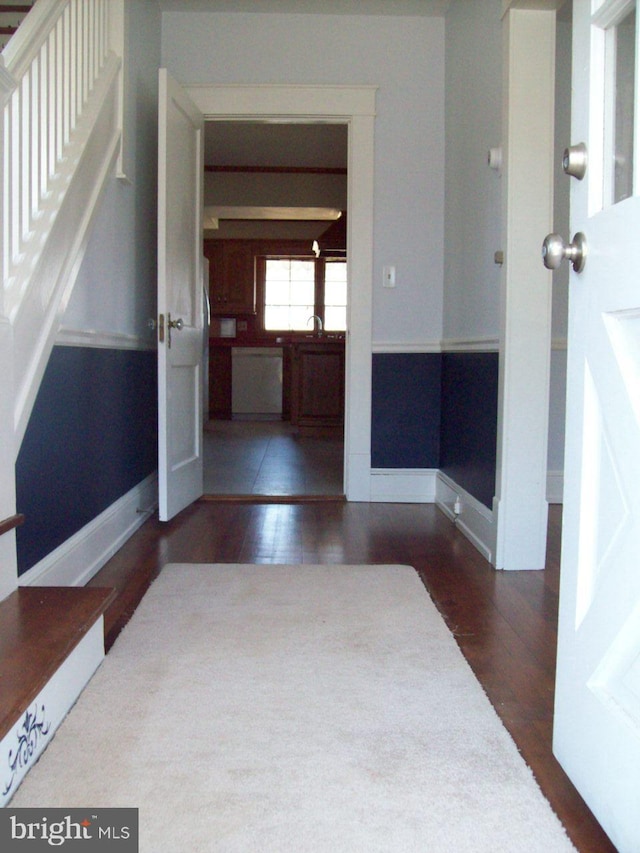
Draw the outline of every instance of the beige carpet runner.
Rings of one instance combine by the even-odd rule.
[[[171,565],[166,567],[52,741],[11,802],[10,807],[92,807],[129,806],[139,808],[140,850],[144,853],[237,853],[497,853],[561,853],[574,849],[456,645],[415,571],[406,566]]]

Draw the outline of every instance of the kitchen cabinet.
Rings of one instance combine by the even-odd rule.
[[[230,347],[210,345],[209,350],[209,419],[231,420],[232,416],[232,351]]]
[[[238,348],[227,343],[217,344],[211,339],[209,350],[209,417],[213,419],[231,419],[233,415],[233,384],[241,378],[233,366],[233,350],[238,354],[262,356],[266,362],[276,357],[281,363],[282,418],[291,422],[302,435],[342,435],[344,420],[345,368],[345,340],[326,337],[305,336],[301,338],[279,339],[279,346],[246,347]],[[255,365],[259,366],[260,358],[253,358]]]
[[[291,355],[291,423],[298,427],[299,433],[313,435],[342,433],[344,422],[345,366],[345,349],[344,342],[329,342],[310,339],[309,342],[293,344]]]
[[[251,241],[241,240],[204,240],[204,254],[209,262],[209,293],[212,316],[232,316],[242,314],[255,314],[256,310],[254,249]]]

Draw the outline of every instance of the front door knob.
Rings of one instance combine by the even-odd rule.
[[[554,270],[559,268],[563,260],[567,259],[571,262],[575,271],[579,273],[583,270],[586,262],[587,246],[585,235],[579,232],[574,235],[572,243],[567,244],[560,235],[554,233],[547,235],[542,246],[542,256],[544,265],[547,269]]]
[[[565,149],[563,155],[562,161],[563,171],[568,175],[576,178],[581,181],[585,176],[588,163],[587,149],[585,143],[579,143]]]

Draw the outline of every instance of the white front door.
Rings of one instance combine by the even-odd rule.
[[[554,753],[620,852],[637,853],[640,849],[640,182],[637,22],[634,0],[574,0],[572,144],[586,143],[587,169],[583,180],[572,178],[571,210],[572,234],[584,232],[588,246],[584,271],[570,273],[567,418],[564,514],[554,741]]]
[[[182,89],[164,69],[160,69],[159,81],[158,246],[158,366],[159,518],[167,521],[203,494],[202,406],[203,394],[203,367],[202,226],[203,204],[203,117]]]

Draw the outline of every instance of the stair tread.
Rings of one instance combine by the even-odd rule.
[[[108,607],[116,593],[113,589],[96,587],[20,587],[0,603],[0,739],[2,739],[34,700],[55,672]]]

